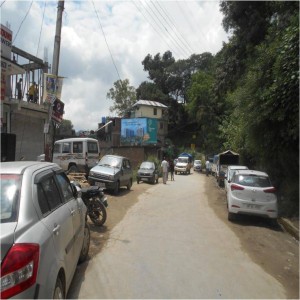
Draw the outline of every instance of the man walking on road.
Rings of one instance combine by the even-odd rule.
[[[163,175],[163,183],[166,184],[168,173],[168,163],[165,158],[164,156],[164,159],[161,164]]]

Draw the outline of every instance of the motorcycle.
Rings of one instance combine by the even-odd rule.
[[[106,207],[108,207],[107,199],[103,193],[103,189],[97,186],[91,186],[87,188],[81,188],[81,185],[77,182],[72,181],[76,188],[87,208],[87,213],[91,221],[97,226],[101,226],[105,223],[107,216]]]

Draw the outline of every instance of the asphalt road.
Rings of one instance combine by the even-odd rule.
[[[218,216],[211,205],[214,196],[211,192],[212,185],[206,177],[201,174],[177,175],[174,181],[168,181],[166,185],[161,183],[150,186],[145,184],[145,191],[139,193],[138,200],[127,212],[121,221],[112,228],[104,245],[100,251],[91,257],[87,264],[79,268],[68,294],[68,298],[215,298],[287,298],[287,293],[281,282],[269,273],[249,255],[241,243],[240,239],[228,223]],[[135,191],[130,191],[125,197],[134,197]]]

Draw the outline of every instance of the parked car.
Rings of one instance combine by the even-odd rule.
[[[146,181],[150,182],[154,184],[155,182],[158,183],[158,179],[159,175],[158,168],[157,164],[154,162],[144,161],[140,166],[136,176],[138,185],[140,181]]]
[[[234,166],[228,166],[227,170],[226,171],[224,183],[225,185],[225,190],[227,193],[228,189],[229,183],[230,181],[231,183],[232,177],[235,171],[240,170],[246,170],[249,168],[246,166],[232,165]]]
[[[58,164],[61,168],[70,173],[74,173],[81,172],[88,174],[90,169],[96,165],[99,161],[99,156],[100,154],[98,142],[96,139],[90,138],[69,138],[56,141],[54,147],[53,162]]]
[[[88,255],[90,240],[90,231],[86,219],[86,207],[81,198],[77,198],[77,192],[75,187],[71,185],[63,170],[56,163],[18,161],[1,163],[1,169],[0,173],[1,179],[1,298],[51,298],[57,298],[66,297],[71,282],[78,262],[84,261]]]
[[[91,185],[96,185],[105,188],[113,190],[115,194],[119,194],[119,188],[122,186],[126,186],[129,191],[132,185],[133,173],[130,160],[127,158],[121,156],[111,155],[105,155],[96,166],[91,169],[89,173],[88,180]]]
[[[268,175],[263,172],[251,170],[237,170],[234,174],[228,188],[227,196],[228,218],[230,221],[234,220],[236,214],[248,214],[271,218],[274,222],[278,215],[276,190],[271,183]]]
[[[193,165],[194,171],[196,171],[202,172],[202,161],[200,160],[195,160],[194,163],[194,167]]]

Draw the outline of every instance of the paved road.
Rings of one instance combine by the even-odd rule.
[[[205,191],[205,177],[198,174],[176,176],[176,182],[168,181],[166,185],[161,184],[155,185],[143,193],[136,204],[129,209],[125,217],[110,233],[109,239],[102,251],[92,258],[87,265],[81,278],[69,292],[68,297],[73,298],[286,298],[285,290],[279,282],[251,260],[247,253],[243,251],[238,238],[226,224],[218,218],[208,204],[209,200]]]

